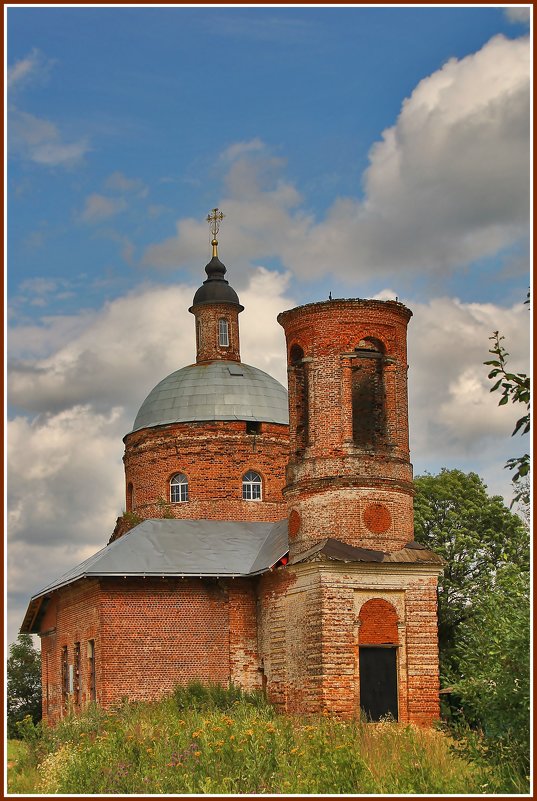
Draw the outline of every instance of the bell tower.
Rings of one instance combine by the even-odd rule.
[[[409,460],[406,333],[411,311],[399,302],[355,299],[313,303],[281,313],[277,318],[285,331],[287,345],[290,421],[290,453],[284,493],[288,504],[291,558],[325,538],[333,538],[352,546],[387,552],[399,550],[413,539],[412,468]]]

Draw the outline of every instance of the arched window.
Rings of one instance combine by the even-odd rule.
[[[262,496],[262,480],[260,475],[257,472],[249,470],[243,477],[242,482],[242,496],[244,500],[251,501],[260,501]]]
[[[229,325],[227,320],[221,317],[218,324],[218,330],[219,346],[224,347],[229,347]]]
[[[367,448],[372,448],[380,446],[384,443],[386,436],[386,418],[384,376],[384,358],[385,348],[381,341],[371,337],[366,337],[359,342],[355,349],[356,356],[352,372],[352,395],[353,437],[355,445]]]
[[[170,499],[172,503],[184,502],[188,501],[188,480],[185,474],[175,474],[170,481]]]

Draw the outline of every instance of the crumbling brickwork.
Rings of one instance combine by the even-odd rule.
[[[330,536],[352,545],[389,551],[401,547],[413,538],[412,468],[409,460],[406,331],[411,312],[402,304],[390,301],[336,300],[303,306],[282,313],[277,317],[285,331],[288,354],[290,427],[290,453],[284,491],[289,511],[296,510],[301,518],[300,530],[291,544],[291,555],[300,553],[322,537]],[[364,516],[365,510],[373,504],[382,506],[391,522],[383,529],[371,524],[371,514]]]

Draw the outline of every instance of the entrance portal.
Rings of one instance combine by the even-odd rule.
[[[360,694],[360,706],[369,721],[378,721],[387,715],[398,721],[397,677],[396,648],[390,647],[359,647]]]

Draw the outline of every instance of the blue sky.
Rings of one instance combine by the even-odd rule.
[[[509,476],[502,464],[526,445],[509,437],[518,411],[497,407],[484,366],[492,330],[504,332],[515,370],[528,368],[530,315],[522,305],[529,282],[529,59],[530,7],[199,7],[11,7],[7,9],[8,169],[8,447],[11,578],[21,590],[12,603],[14,622],[37,583],[76,563],[106,542],[123,504],[122,440],[147,392],[160,378],[194,359],[193,323],[187,309],[210,255],[207,212],[218,205],[226,215],[220,234],[220,255],[247,311],[242,315],[242,357],[285,382],[283,336],[275,318],[281,309],[328,297],[398,297],[415,311],[409,330],[411,444],[415,473],[453,466],[483,474],[491,490],[510,498]],[[73,534],[73,519],[84,521]]]

